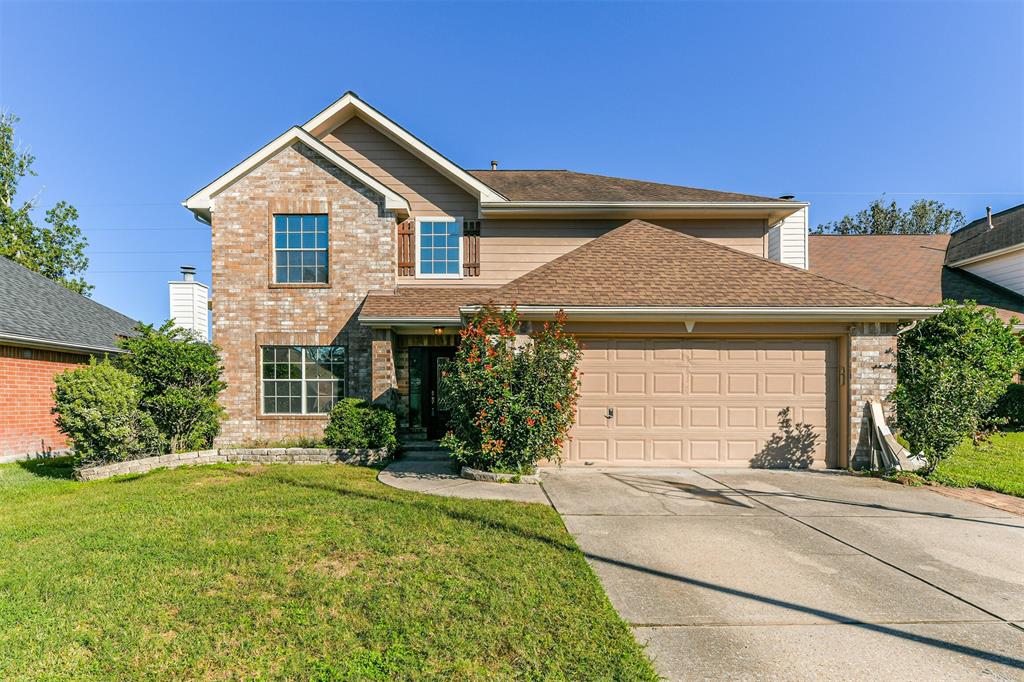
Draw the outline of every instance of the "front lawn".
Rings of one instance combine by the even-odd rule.
[[[210,466],[161,471],[143,476],[85,483],[66,480],[67,468],[59,463],[0,465],[0,679],[410,679],[656,679],[651,666],[616,613],[554,510],[537,505],[438,498],[400,491],[378,484],[373,469],[342,466]]]
[[[1013,432],[994,435],[989,441],[976,446],[969,439],[960,445],[951,455],[939,464],[929,477],[932,481],[955,487],[978,487],[1017,496],[1024,497],[1024,432]]]

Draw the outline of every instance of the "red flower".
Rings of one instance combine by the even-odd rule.
[[[527,417],[526,422],[529,427],[533,427],[535,424],[535,420],[532,418],[528,418]]]

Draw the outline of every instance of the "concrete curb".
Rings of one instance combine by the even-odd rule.
[[[321,464],[336,463],[366,465],[382,464],[390,459],[391,453],[384,449],[283,448],[222,448],[162,455],[100,465],[82,467],[75,470],[75,479],[82,481],[102,480],[114,476],[137,473],[145,473],[156,469],[219,463],[266,463]]]
[[[541,483],[541,477],[537,474],[528,474],[530,475],[490,472],[475,469],[467,466],[462,466],[460,473],[461,477],[470,480],[498,483],[515,484],[531,484],[536,485]]]

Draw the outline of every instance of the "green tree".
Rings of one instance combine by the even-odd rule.
[[[914,452],[923,452],[933,466],[966,438],[979,432],[987,415],[1006,390],[1016,372],[1024,366],[1024,348],[1018,335],[998,318],[993,309],[980,307],[971,300],[961,304],[947,300],[941,313],[923,321],[901,334],[897,345],[898,385],[891,397],[895,403],[898,427]]]
[[[887,204],[880,198],[871,202],[868,207],[852,215],[847,215],[837,221],[819,224],[815,230],[816,234],[862,235],[869,234],[894,234],[907,235],[946,234],[965,225],[965,216],[961,211],[947,207],[940,201],[920,199],[911,204],[910,209],[902,209],[893,201]]]
[[[33,155],[16,147],[14,141],[15,126],[19,119],[11,113],[2,113],[0,117],[0,254],[80,294],[89,295],[93,287],[86,282],[82,276],[89,264],[84,252],[87,243],[77,225],[79,215],[76,208],[61,200],[44,214],[47,226],[36,225],[31,214],[37,206],[37,198],[33,197],[16,207],[15,200],[20,179],[36,173],[31,169],[35,159]]]
[[[114,358],[112,363],[140,379],[141,406],[152,418],[173,451],[177,451],[209,447],[220,429],[222,410],[216,399],[225,386],[221,379],[223,369],[218,347],[198,340],[192,333],[175,327],[169,320],[159,328],[146,324],[137,325],[137,335],[119,341],[119,346],[127,352]]]

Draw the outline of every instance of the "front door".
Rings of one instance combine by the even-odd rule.
[[[440,398],[440,380],[446,364],[454,358],[456,348],[447,347],[410,347],[410,418],[411,426],[425,429],[429,439],[440,438],[446,432],[449,416],[448,412],[441,410],[439,406]]]

